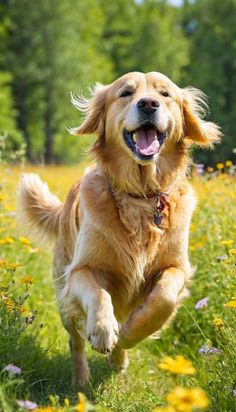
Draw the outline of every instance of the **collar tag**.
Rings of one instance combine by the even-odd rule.
[[[169,207],[169,202],[168,197],[169,195],[163,192],[159,192],[157,195],[155,208],[154,221],[156,225],[160,228],[161,228],[161,225],[163,217],[163,212],[165,208],[165,207]]]

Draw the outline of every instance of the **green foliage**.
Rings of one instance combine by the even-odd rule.
[[[129,51],[133,59],[132,64],[132,68],[138,70],[146,72],[151,71],[158,71],[163,73],[170,77],[174,82],[180,82],[183,76],[182,72],[184,67],[188,61],[188,46],[186,38],[184,37],[178,11],[169,5],[164,1],[156,1],[145,0],[137,7],[137,18],[138,24],[134,24],[134,39],[133,48]]]
[[[2,84],[3,103],[7,98],[7,104],[1,105],[0,120],[0,134],[3,122],[5,132],[9,135],[8,141],[12,148],[18,147],[20,136],[19,129],[27,145],[27,156],[29,160],[48,163],[77,161],[79,154],[90,139],[85,141],[69,137],[66,128],[78,124],[81,120],[80,114],[73,109],[70,102],[70,90],[79,93],[97,81],[107,83],[128,71],[159,71],[165,73],[181,86],[191,85],[202,89],[209,97],[211,113],[210,119],[220,124],[225,135],[224,142],[215,152],[195,150],[194,154],[196,161],[211,163],[232,158],[232,150],[234,146],[234,126],[236,119],[235,73],[236,31],[236,0],[227,0],[220,2],[216,0],[185,0],[181,6],[177,7],[165,0],[118,0],[114,2],[103,0],[44,0],[36,2],[8,0],[3,0],[0,7],[0,87]]]
[[[225,135],[224,142],[214,153],[202,152],[197,154],[197,159],[204,162],[226,160],[227,158],[232,159],[232,150],[235,146],[236,99],[235,55],[236,55],[236,0],[225,0],[223,3],[216,0],[198,0],[185,6],[185,12],[183,16],[185,30],[189,41],[190,53],[189,64],[186,71],[186,81],[190,84],[203,90],[209,97],[209,102],[212,115],[211,119],[221,125]]]
[[[1,103],[0,118],[0,154],[4,139],[4,147],[6,152],[13,151],[17,151],[20,147],[23,142],[22,135],[19,130],[17,130],[15,119],[16,115],[16,112],[13,108],[13,104],[12,93],[10,85],[11,77],[9,73],[4,72],[0,72],[0,99]],[[0,158],[4,158],[4,156],[0,155]]]

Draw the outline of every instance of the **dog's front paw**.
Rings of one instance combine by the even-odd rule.
[[[89,319],[88,323],[87,330],[88,339],[90,342],[93,349],[101,353],[108,353],[112,351],[118,340],[119,327],[112,310],[112,313],[97,313],[94,320]]]

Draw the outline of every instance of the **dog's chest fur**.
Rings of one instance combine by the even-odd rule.
[[[106,253],[102,253],[103,258],[103,262],[100,261],[99,252],[93,256],[93,262],[90,262],[96,270],[96,263],[99,269],[104,268],[113,272],[117,272],[126,277],[132,277],[132,284],[140,283],[158,267],[158,254],[159,246],[165,234],[165,229],[161,229],[154,223],[155,205],[155,198],[151,199],[137,199],[123,193],[119,194],[112,190],[107,179],[104,175],[97,173],[91,173],[85,177],[81,185],[81,209],[86,211],[81,217],[81,226],[80,230],[85,233],[85,227],[90,226],[91,239],[94,235],[99,242],[101,248],[107,249]],[[163,226],[168,226],[169,211],[164,209],[163,216]],[[112,255],[112,260],[108,257]]]

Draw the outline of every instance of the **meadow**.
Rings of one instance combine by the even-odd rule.
[[[37,172],[59,198],[64,198],[70,186],[82,173],[84,164],[70,167],[59,166],[46,167],[27,166],[23,167],[1,166],[0,201],[0,410],[6,412],[31,410],[49,412],[91,411],[138,412],[188,412],[200,410],[223,412],[232,412],[236,410],[235,312],[236,308],[236,177],[232,174],[233,166],[227,162],[218,166],[217,172],[210,170],[202,176],[194,176],[191,181],[200,199],[191,224],[190,247],[191,263],[196,266],[196,272],[190,286],[190,296],[186,298],[175,319],[155,340],[147,340],[130,350],[130,366],[124,374],[117,375],[109,368],[106,358],[88,348],[91,376],[89,383],[81,395],[71,383],[71,363],[67,336],[59,318],[51,274],[52,248],[40,246],[25,236],[23,229],[17,228],[15,218],[15,193],[21,171]]]

